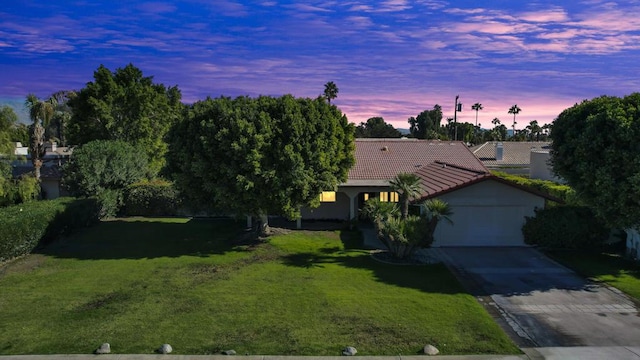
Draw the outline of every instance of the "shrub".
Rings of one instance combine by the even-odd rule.
[[[559,206],[536,211],[535,217],[527,217],[524,225],[522,229],[526,244],[537,245],[545,247],[571,249],[601,247],[609,234],[609,231],[602,221],[595,217],[593,211],[586,207],[570,206]]]
[[[151,182],[141,182],[130,185],[126,190],[124,203],[125,211],[128,216],[171,216],[176,215],[181,203],[178,192],[170,181],[156,180]]]
[[[99,211],[99,219],[109,218],[113,218],[121,214],[121,210],[123,206],[123,190],[119,189],[105,189],[100,192],[96,197],[98,201]]]
[[[77,228],[89,226],[97,222],[98,207],[95,199],[84,199],[60,198],[55,200],[35,201],[0,209],[0,262],[19,256],[28,254],[40,244],[50,242],[61,235],[69,233]]]
[[[528,187],[537,191],[562,200],[565,204],[578,206],[582,205],[575,191],[569,186],[564,184],[560,184],[552,181],[526,178],[521,176],[506,173],[497,171],[492,171],[492,174],[503,179],[522,186]]]

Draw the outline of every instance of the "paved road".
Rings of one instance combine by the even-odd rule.
[[[634,303],[617,290],[604,286],[591,283],[580,277],[573,272],[551,260],[534,248],[438,248],[439,256],[448,263],[468,286],[482,292],[491,297],[487,298],[519,337],[526,339],[535,347],[597,346],[601,347],[618,346],[634,347],[640,345],[640,316]]]

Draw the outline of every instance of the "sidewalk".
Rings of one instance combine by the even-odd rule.
[[[564,347],[542,348],[523,348],[524,355],[439,355],[432,357],[425,355],[371,356],[355,356],[355,358],[366,360],[425,360],[429,358],[448,360],[537,360],[541,359],[554,360],[578,359],[583,360],[619,359],[640,360],[640,346],[630,347]],[[341,356],[280,356],[274,355],[262,356],[254,355],[248,356],[238,355],[234,356],[218,355],[189,355],[121,354],[93,355],[89,354],[73,354],[69,355],[18,355],[0,356],[0,360],[97,360],[218,360],[228,360],[235,357],[245,360],[344,360],[349,357]]]

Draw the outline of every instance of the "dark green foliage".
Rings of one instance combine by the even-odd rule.
[[[354,163],[354,128],[336,106],[329,105],[325,99],[296,98],[287,95],[277,98],[264,96],[256,98],[241,97],[209,99],[195,103],[189,110],[187,116],[172,130],[167,163],[177,188],[191,204],[225,209],[229,213],[259,216],[269,214],[285,216],[292,219],[300,216],[299,210],[301,206],[318,206],[320,192],[335,189],[338,183],[346,181],[349,169]]]
[[[604,96],[585,101],[563,111],[554,122],[551,133],[552,145],[551,161],[555,172],[569,183],[599,217],[605,220],[610,226],[622,228],[637,225],[640,218],[640,136],[640,93],[634,93],[623,98],[608,96]]]
[[[439,138],[439,133],[441,126],[441,122],[443,115],[441,106],[436,104],[432,110],[426,110],[420,113],[416,118],[412,117],[407,120],[410,125],[410,132],[413,137],[421,139],[435,139]]]
[[[130,185],[125,192],[125,211],[128,216],[172,216],[177,214],[181,202],[177,191],[170,182],[159,180],[151,182],[143,182]]]
[[[97,222],[98,218],[98,207],[95,199],[84,199],[60,198],[55,200],[35,201],[0,209],[0,262],[19,256],[28,254],[40,244],[52,241],[63,234],[67,234],[78,228],[89,226]]]
[[[362,122],[355,128],[355,138],[399,138],[403,135],[390,124],[386,123],[382,117],[371,117],[366,122]]]
[[[72,194],[80,196],[97,196],[107,189],[120,190],[144,178],[146,174],[147,162],[144,153],[137,147],[123,141],[112,141],[99,140],[90,142],[75,149],[69,161],[64,165],[64,184]]]
[[[536,179],[532,179],[520,176],[497,171],[492,171],[492,174],[501,178],[522,186],[528,187],[532,189],[556,198],[568,205],[574,205],[578,206],[582,204],[576,193],[569,185],[561,184],[552,181]]]
[[[537,245],[545,247],[556,248],[578,249],[595,248],[602,246],[603,242],[607,238],[609,231],[602,221],[596,218],[594,214],[589,208],[573,206],[559,206],[540,210],[536,210],[536,217],[526,217],[526,221],[522,230],[524,235],[525,243],[532,245]]]
[[[141,70],[130,64],[113,72],[101,65],[94,73],[94,81],[89,83],[77,93],[77,96],[68,102],[73,114],[69,122],[67,129],[69,143],[79,145],[85,144],[93,140],[122,140],[141,147],[149,162],[151,172],[155,174],[163,167],[167,148],[165,137],[169,129],[178,119],[182,110],[181,94],[177,87],[166,88],[163,84],[155,84],[152,77],[145,77]]]
[[[123,189],[104,189],[97,194],[96,197],[98,201],[99,207],[99,218],[102,219],[109,218],[113,218],[117,216],[122,214],[122,210],[124,203],[124,198]]]

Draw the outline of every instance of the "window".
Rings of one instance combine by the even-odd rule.
[[[323,191],[320,195],[320,201],[323,202],[335,202],[336,200],[336,192],[334,191]]]
[[[369,199],[369,195],[368,193],[364,193],[364,201],[370,200]]]
[[[394,192],[382,192],[379,194],[379,198],[381,202],[397,202],[399,201],[399,197],[398,193]]]

